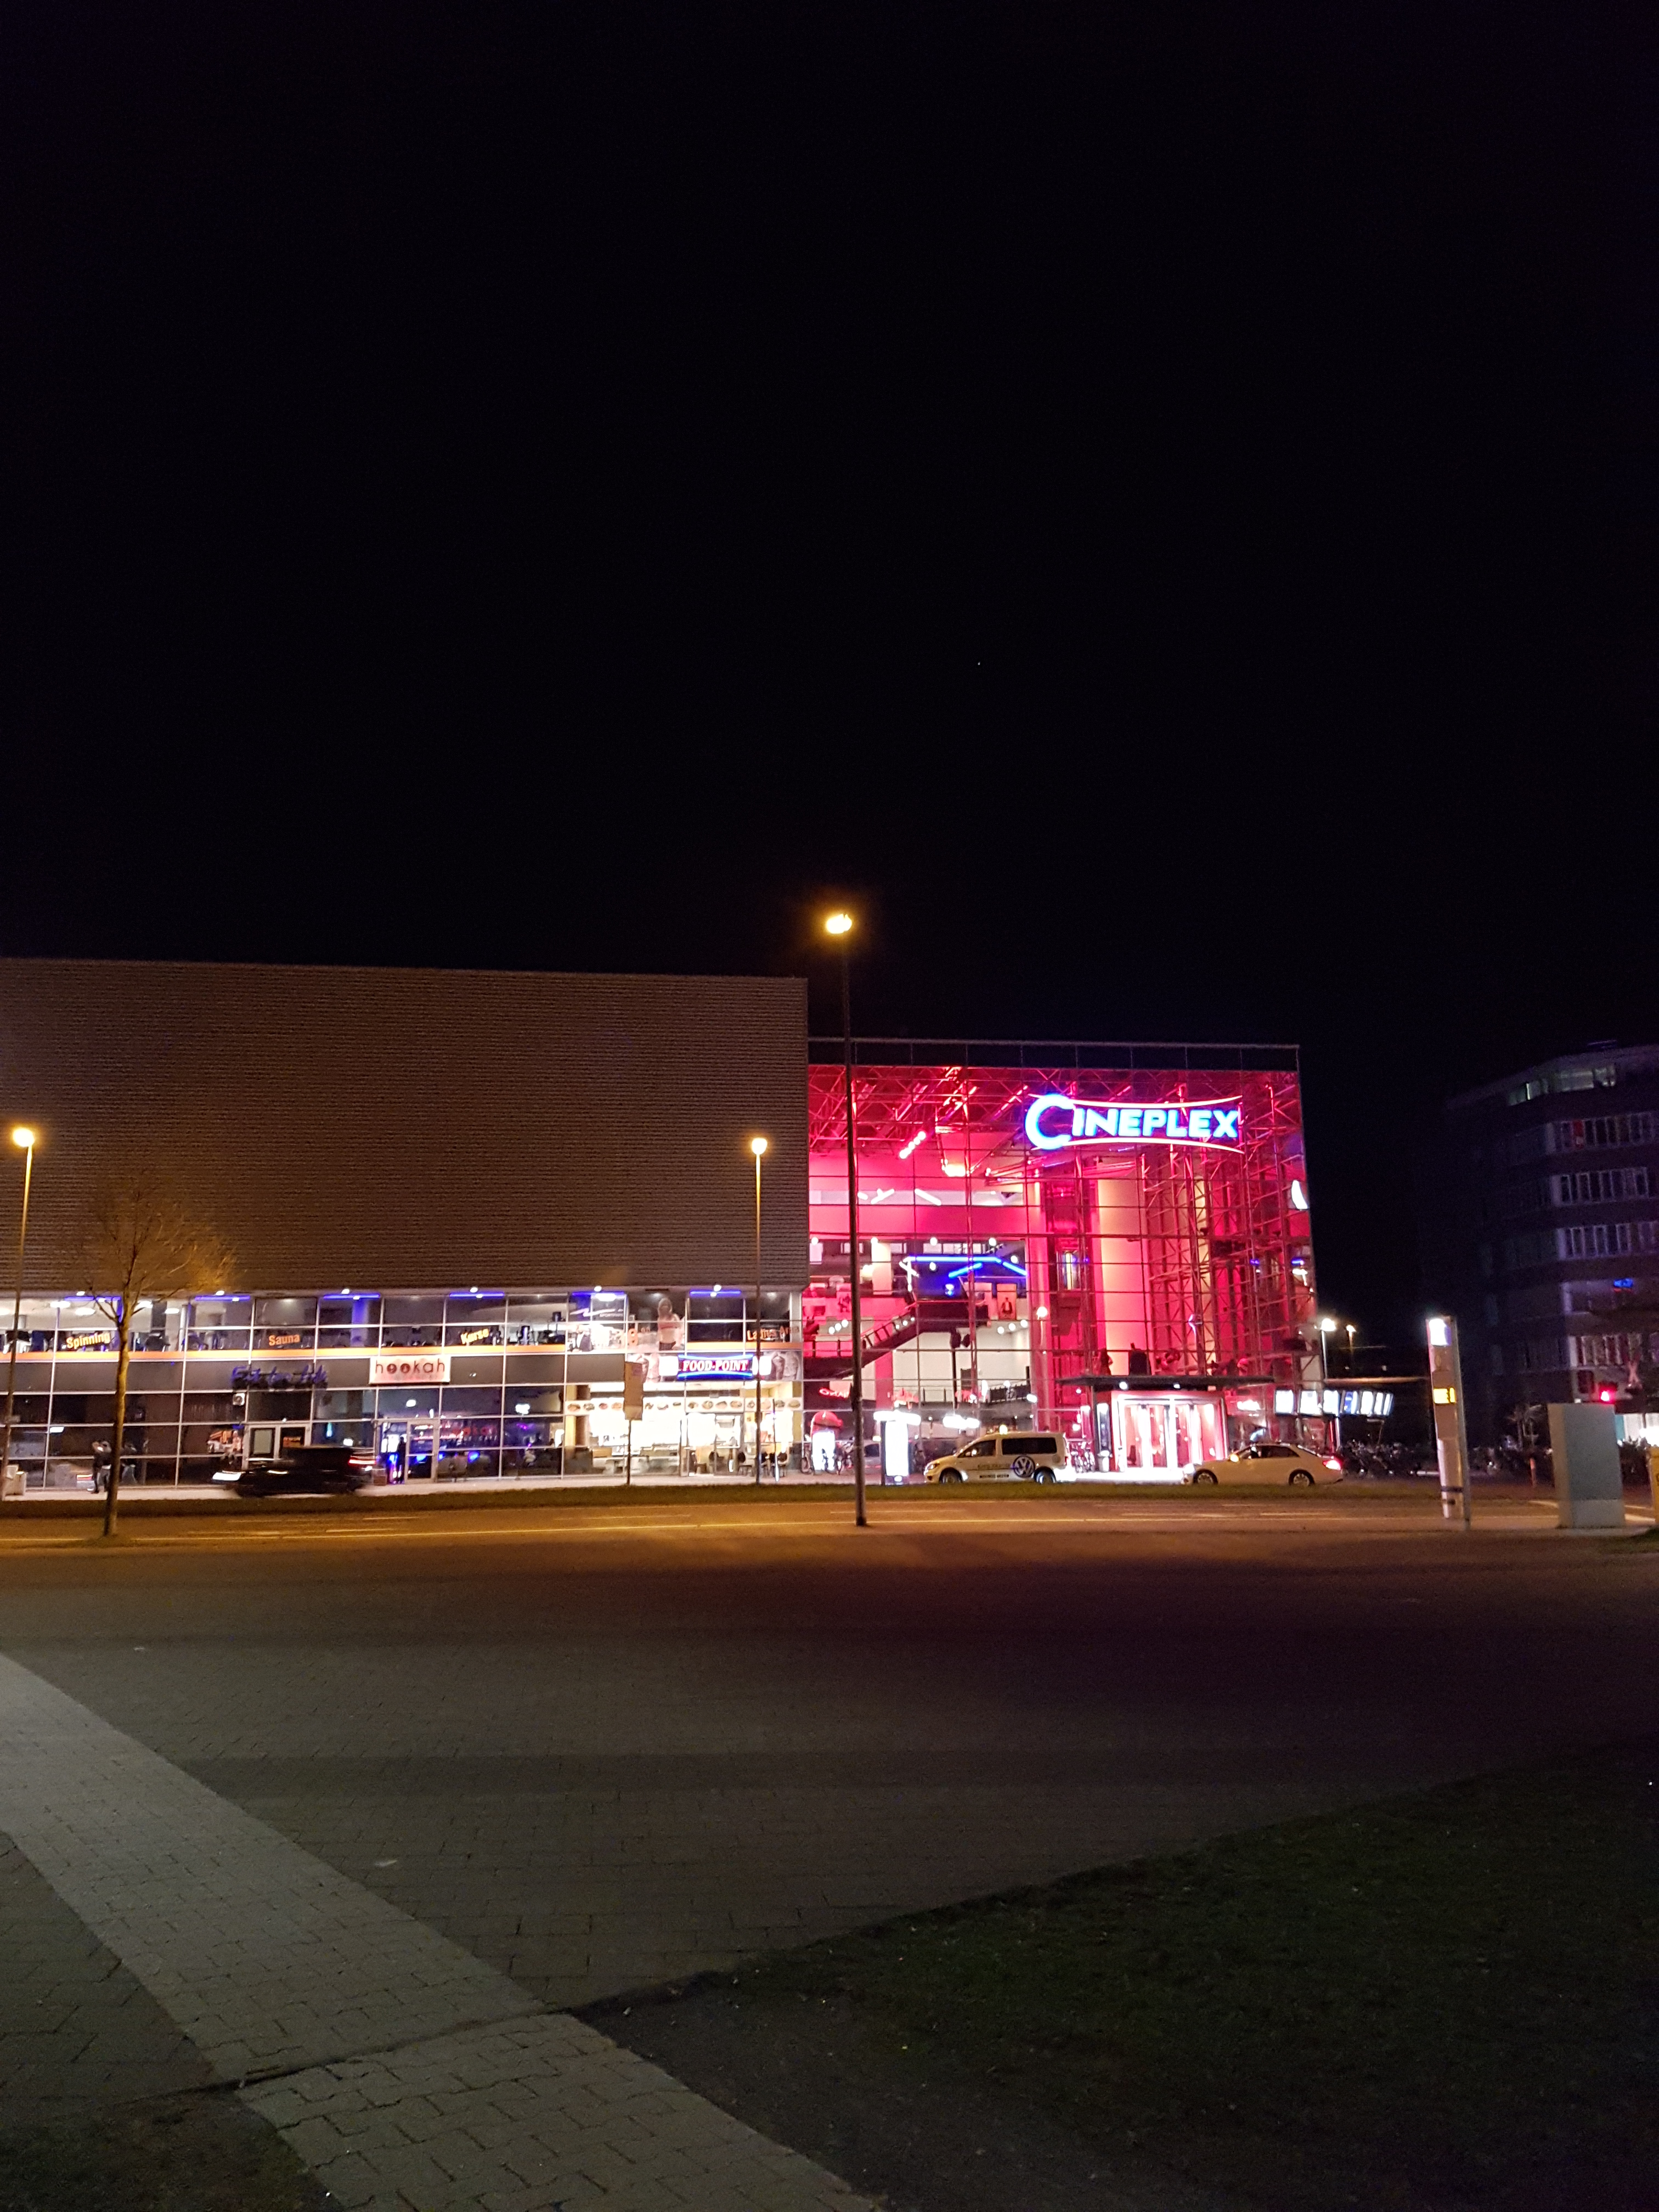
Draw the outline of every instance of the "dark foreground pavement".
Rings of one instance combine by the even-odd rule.
[[[876,1499],[873,1528],[855,1534],[838,1504],[775,1500],[764,1514],[725,1497],[634,1513],[455,1516],[418,1532],[285,1516],[106,1548],[82,1540],[0,1547],[0,1650],[179,1769],[554,2007],[574,2005],[891,1916],[1659,1726],[1659,1547],[1651,1540],[1557,1539],[1524,1498],[1473,1535],[1355,1498],[1297,1509],[1176,1498],[1129,1510],[1057,1498]],[[150,2018],[131,2065],[189,2065]],[[139,2078],[115,2069],[106,2097]]]

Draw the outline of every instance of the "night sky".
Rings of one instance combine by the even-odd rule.
[[[54,5],[16,0],[1,36],[4,803],[3,951],[808,973],[817,896],[857,901],[856,1023],[869,1032],[1302,1042],[1322,1297],[1376,1336],[1412,1325],[1411,1127],[1447,1091],[1589,1040],[1655,1038],[1655,377],[1659,16],[1611,5]]]

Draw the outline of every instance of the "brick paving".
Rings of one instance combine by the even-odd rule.
[[[97,1940],[15,1844],[0,1839],[0,2129],[72,2118],[105,2107],[201,2087],[212,2078],[210,2067],[162,2007],[107,1947]]]
[[[553,2206],[643,2212],[690,2204],[737,2212],[856,2212],[865,2202],[810,2161],[763,2138],[587,2027],[541,2012],[533,1996],[471,1953],[359,1887],[10,1660],[0,1658],[0,1824],[57,1897],[9,1859],[0,1861],[22,1972],[0,2028],[21,2020],[31,1995],[43,2016],[27,2095],[37,2109],[58,2100],[112,2101],[214,2081],[232,2082],[343,2203],[378,2212],[537,2212]]]
[[[625,2206],[636,2212],[854,2212],[866,2202],[801,2156],[758,2136],[651,2065],[566,2015],[546,2014],[309,2071],[246,2092],[246,2101],[280,2130],[342,2204],[371,2212],[393,2212],[407,2203],[477,2205],[485,2212],[535,2212],[557,2205],[566,2212]]]

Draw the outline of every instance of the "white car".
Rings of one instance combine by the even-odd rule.
[[[1343,1477],[1340,1461],[1279,1442],[1262,1442],[1224,1458],[1209,1460],[1194,1466],[1188,1480],[1194,1486],[1213,1486],[1222,1483],[1283,1484],[1297,1488],[1340,1481]]]
[[[952,1485],[971,1480],[1028,1480],[1042,1484],[1052,1484],[1068,1464],[1065,1439],[1051,1432],[1036,1433],[1013,1431],[984,1434],[928,1463],[925,1470],[926,1481]]]

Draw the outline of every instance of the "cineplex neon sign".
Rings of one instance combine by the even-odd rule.
[[[1237,1149],[1240,1144],[1241,1103],[1237,1100],[1157,1104],[1108,1103],[1074,1099],[1063,1094],[1049,1093],[1034,1098],[1024,1115],[1024,1133],[1033,1146],[1046,1152],[1091,1145],[1151,1143]]]

